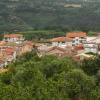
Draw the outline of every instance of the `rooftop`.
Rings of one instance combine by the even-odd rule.
[[[87,33],[83,32],[70,32],[66,34],[66,37],[69,38],[82,37],[86,37],[87,35]]]
[[[60,47],[55,46],[50,48],[49,48],[47,52],[49,52],[56,49],[62,51],[62,52],[66,52],[66,50]]]
[[[0,41],[0,46],[2,46],[6,44],[6,42],[4,41]]]
[[[87,37],[87,42],[90,43],[96,43],[94,42],[100,43],[100,36],[96,37]]]
[[[24,35],[18,34],[6,34],[5,33],[4,38],[19,38],[23,36]]]
[[[5,51],[7,55],[12,55],[14,53],[15,49],[10,47],[8,48],[6,48]]]
[[[58,38],[54,38],[49,41],[53,42],[65,42],[66,41],[66,37],[56,37]]]

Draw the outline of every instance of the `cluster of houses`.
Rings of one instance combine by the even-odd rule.
[[[95,36],[87,36],[87,33],[83,32],[70,32],[66,34],[66,36],[61,37],[57,37],[49,40],[49,44],[50,42],[49,46],[48,44],[45,44],[38,46],[39,56],[48,55],[57,55],[55,56],[60,57],[69,56],[79,60],[81,59],[88,58],[92,57],[94,55],[90,55],[91,53],[100,54],[100,37],[99,35]]]
[[[16,57],[22,55],[24,53],[32,51],[33,45],[31,41],[26,41],[23,35],[19,34],[5,34],[3,39],[4,40],[0,41],[0,68],[6,67],[8,64],[17,59],[16,58]]]
[[[96,54],[100,54],[100,35],[89,37],[91,36],[87,36],[87,33],[83,32],[70,32],[65,35],[67,36],[58,37],[51,39],[50,39],[48,43],[44,43],[38,44],[40,43],[35,43],[35,45],[30,41],[25,40],[24,36],[20,34],[5,34],[3,39],[4,40],[0,41],[0,68],[6,67],[7,65],[13,61],[15,61],[17,56],[19,56],[27,52],[29,52],[33,50],[33,48],[35,49],[39,57],[47,55],[54,55],[58,57],[67,57],[65,56],[72,57],[74,59],[79,61],[84,59],[85,58],[90,58],[94,56],[89,54],[93,53]]]

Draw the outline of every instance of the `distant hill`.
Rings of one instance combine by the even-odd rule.
[[[0,32],[24,31],[28,30],[39,29],[64,29],[69,31],[72,30],[84,30],[89,31],[87,30],[96,31],[100,31],[100,0],[0,0]]]

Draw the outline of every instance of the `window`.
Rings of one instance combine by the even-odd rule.
[[[75,40],[78,41],[78,39]]]
[[[64,43],[66,42],[61,42]]]
[[[82,39],[81,41],[80,39],[80,43],[83,43]]]
[[[73,40],[72,43],[75,43],[75,40]]]

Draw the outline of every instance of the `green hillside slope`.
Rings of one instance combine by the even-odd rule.
[[[91,30],[95,31],[100,30],[100,2],[99,2],[100,0],[0,0],[0,32],[6,32],[19,31],[23,31],[35,29],[42,29],[46,28],[49,29],[62,28],[68,30]]]

